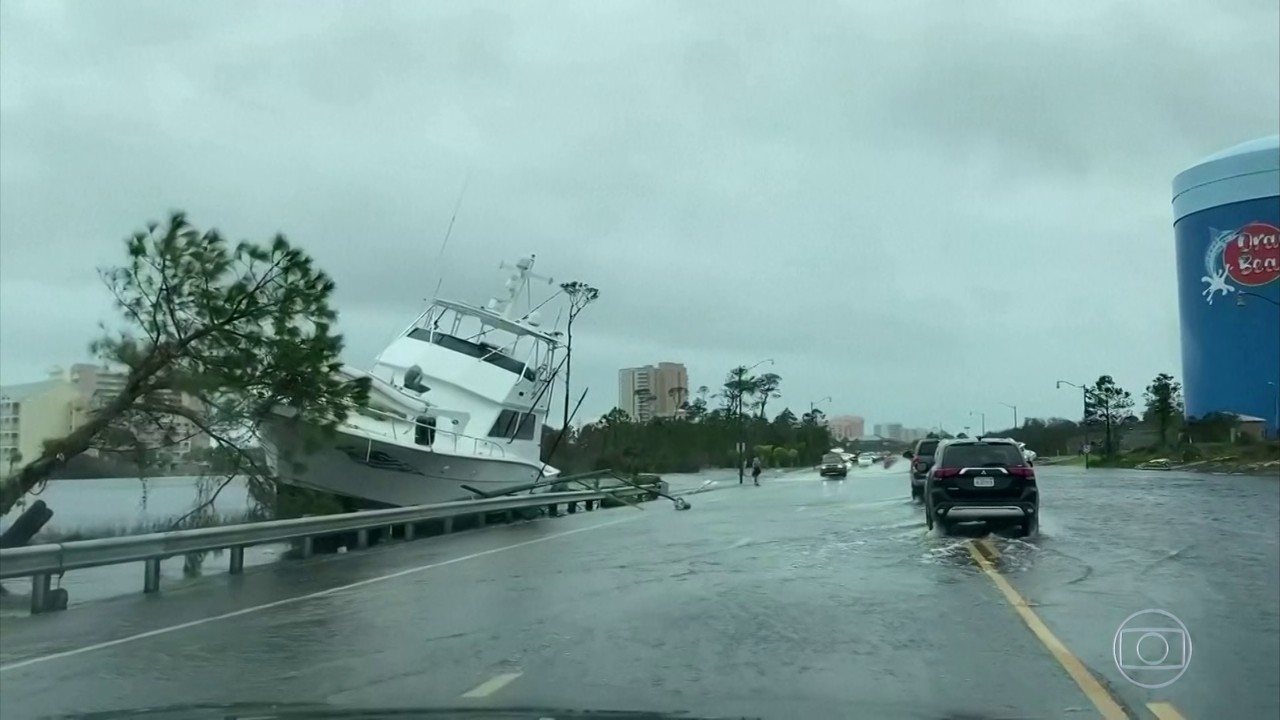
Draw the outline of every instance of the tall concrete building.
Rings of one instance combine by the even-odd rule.
[[[657,364],[619,370],[617,407],[625,411],[634,420],[646,422],[656,417],[674,417],[679,413],[683,404],[689,398],[688,375],[685,366],[679,363],[661,362]]]
[[[834,438],[843,441],[852,441],[862,437],[865,429],[865,421],[861,416],[839,415],[829,419],[828,425]]]
[[[45,442],[66,436],[76,427],[82,417],[83,401],[78,389],[71,383],[62,379],[50,379],[45,381],[11,385],[0,387],[0,476],[6,476],[23,465],[36,459],[42,454]]]

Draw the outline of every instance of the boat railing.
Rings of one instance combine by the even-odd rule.
[[[422,423],[417,419],[410,419],[378,408],[366,407],[359,411],[369,415],[375,415],[390,422],[392,438],[400,442],[418,442],[418,427],[426,428],[431,441],[423,447],[435,450],[447,450],[461,454],[465,453],[477,456],[505,458],[506,452],[502,444],[486,438],[480,438]],[[437,419],[446,418],[439,415]]]

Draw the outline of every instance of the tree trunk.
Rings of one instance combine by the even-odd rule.
[[[567,431],[570,413],[571,375],[572,353],[572,320],[571,318],[566,328],[566,339],[565,380],[564,392],[563,415],[561,432],[563,433]]]
[[[49,509],[43,500],[37,500],[13,522],[11,526],[0,536],[0,548],[9,548],[24,547],[43,527],[53,516],[53,511]]]

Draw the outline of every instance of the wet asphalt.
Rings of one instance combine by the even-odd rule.
[[[1186,718],[1280,718],[1280,478],[1041,468],[1042,528],[1038,538],[984,537],[980,527],[949,537],[927,533],[902,465],[853,470],[845,481],[820,481],[812,471],[767,475],[762,487],[738,486],[734,474],[719,473],[686,513],[661,502],[504,526],[216,576],[153,596],[131,595],[42,616],[0,618],[0,716],[8,720],[114,709],[225,702],[324,703],[340,707],[503,707],[675,711],[701,716],[781,718],[1094,718],[1111,702],[1136,719],[1174,711]],[[1140,687],[1118,670],[1114,640],[1126,617],[1146,609],[1169,612],[1129,624],[1149,629],[1122,635],[1120,655],[1131,665],[1153,659],[1169,669],[1128,670]],[[1106,697],[1091,696],[1064,668],[1078,662]],[[705,479],[685,477],[672,485],[693,488]]]

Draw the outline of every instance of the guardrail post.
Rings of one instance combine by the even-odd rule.
[[[241,546],[230,547],[230,561],[229,574],[242,574],[244,565],[244,552],[245,548]]]
[[[299,550],[299,555],[301,559],[306,559],[311,557],[314,553],[314,539],[311,535],[301,538]]]
[[[485,527],[486,523],[486,516],[483,512],[476,515],[477,521],[477,528]]]
[[[403,527],[403,536],[405,541],[411,541],[414,539],[415,531],[415,524],[411,522],[409,523],[405,523]]]
[[[356,531],[356,549],[362,549],[367,548],[369,543],[369,533],[368,529],[361,529]]]
[[[154,593],[159,591],[160,587],[160,569],[161,558],[148,558],[144,564],[144,593]]]
[[[442,533],[445,534],[451,533],[453,529],[453,517],[447,517],[443,519],[442,528]]]
[[[51,576],[46,574],[32,576],[31,606],[30,610],[31,614],[41,614],[46,608],[51,588]]]

